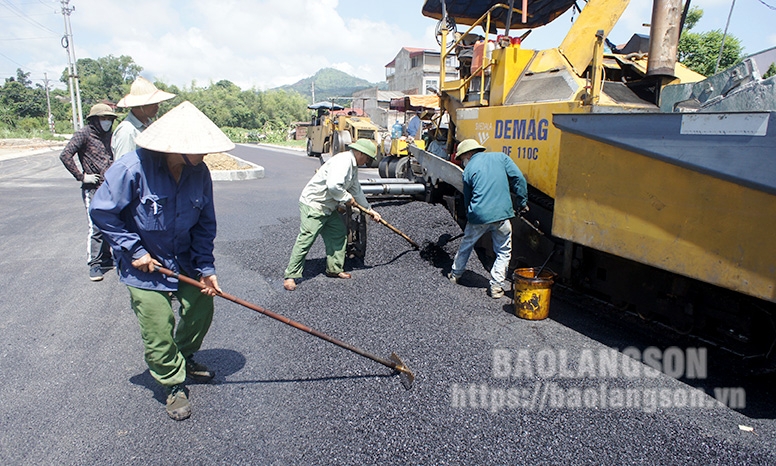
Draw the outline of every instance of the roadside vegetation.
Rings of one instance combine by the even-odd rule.
[[[719,72],[741,62],[743,56],[743,47],[740,40],[734,36],[729,34],[724,36],[724,46],[721,57],[719,52],[723,39],[723,30],[715,30],[704,32],[693,32],[692,30],[703,15],[703,10],[697,7],[691,7],[687,15],[678,46],[678,58],[680,62],[694,71],[708,77],[715,74],[715,70]]]
[[[177,98],[161,103],[159,116],[184,101],[189,100],[218,125],[235,142],[243,143],[258,142],[289,145],[304,145],[304,141],[288,141],[293,122],[309,120],[308,102],[305,97],[293,91],[280,90],[260,91],[255,89],[243,90],[226,79],[202,87],[195,82],[181,88],[161,82],[155,83],[158,88],[175,94]],[[48,107],[45,87],[40,84],[33,85],[28,74],[19,69],[16,76],[7,78],[0,90],[0,138],[33,138],[54,139],[73,132],[72,115],[69,91],[62,89],[50,90],[49,99],[53,121],[53,132],[47,117]],[[77,64],[80,77],[79,84],[84,117],[95,103],[105,102],[114,104],[129,92],[130,85],[143,69],[127,56],[116,57],[109,56],[96,59],[78,59]],[[66,69],[59,80],[68,84]],[[121,118],[126,114],[125,109],[116,108]]]

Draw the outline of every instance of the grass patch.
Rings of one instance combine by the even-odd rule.
[[[63,141],[67,139],[59,135],[52,135],[50,131],[33,129],[31,130],[0,128],[0,139],[39,139],[55,141]]]

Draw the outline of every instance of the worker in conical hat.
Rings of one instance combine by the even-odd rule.
[[[135,138],[148,127],[156,116],[161,102],[172,99],[176,95],[158,89],[154,84],[142,77],[138,77],[131,85],[130,92],[117,103],[117,107],[123,107],[131,109],[125,119],[119,124],[114,133],[112,141],[112,148],[116,160],[123,155],[136,149]]]
[[[211,175],[203,160],[206,154],[232,150],[235,146],[219,128],[190,102],[184,102],[168,112],[136,138],[138,149],[124,155],[105,172],[103,185],[98,189],[90,206],[90,214],[113,248],[120,280],[128,287],[133,309],[138,319],[145,348],[145,359],[151,374],[168,392],[166,412],[174,421],[189,418],[191,410],[184,384],[186,378],[205,383],[214,377],[214,372],[192,358],[199,349],[212,321],[214,307],[213,298],[220,290],[216,275],[213,252],[216,226]],[[199,280],[204,286],[203,290],[155,271],[160,266]],[[180,304],[180,320],[175,330],[171,296],[175,294]]]

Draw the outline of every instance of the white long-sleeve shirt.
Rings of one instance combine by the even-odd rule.
[[[358,179],[358,167],[352,151],[345,151],[335,155],[322,165],[303,190],[298,201],[328,215],[334,211],[339,204],[345,203],[352,198],[359,204],[367,209],[371,208],[363,192]]]
[[[116,161],[123,155],[138,149],[134,141],[141,132],[147,128],[147,125],[141,122],[130,110],[126,117],[117,127],[113,134],[111,145]]]

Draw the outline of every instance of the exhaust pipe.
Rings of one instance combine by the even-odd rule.
[[[681,21],[682,15],[681,0],[654,0],[650,29],[650,41],[647,71],[647,76],[664,76],[675,77],[675,66],[678,54],[678,44],[681,31]]]

